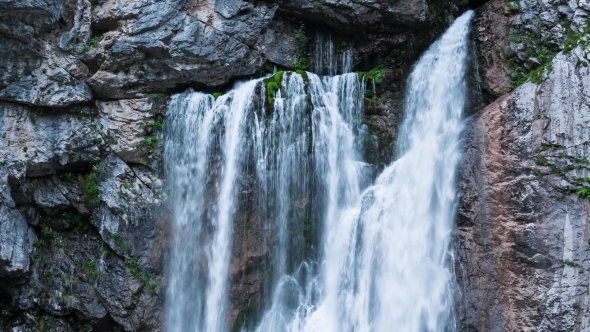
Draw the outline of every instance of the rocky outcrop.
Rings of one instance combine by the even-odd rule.
[[[430,23],[428,19],[428,8],[425,0],[396,1],[376,1],[372,2],[362,1],[352,1],[332,0],[312,1],[299,0],[295,1],[279,1],[281,11],[285,11],[312,20],[325,23],[333,27],[353,31],[361,27],[376,30],[382,32],[397,27],[403,26],[415,28],[428,25]]]
[[[471,120],[468,128],[465,160],[462,167],[461,196],[457,233],[458,273],[459,289],[463,290],[458,309],[464,331],[586,331],[590,328],[588,299],[590,238],[588,220],[588,181],[590,166],[589,134],[590,72],[585,61],[581,64],[585,50],[580,46],[571,52],[558,55],[551,63],[552,71],[546,70],[545,81],[539,84],[526,83],[510,94],[500,98]]]
[[[0,103],[0,123],[2,130],[0,141],[0,180],[2,184],[0,211],[0,287],[13,302],[1,303],[2,311],[0,326],[16,330],[39,329],[49,331],[76,331],[92,327],[104,330],[156,330],[161,324],[160,274],[164,232],[162,226],[168,215],[161,199],[162,183],[152,172],[148,153],[157,154],[156,143],[149,147],[141,143],[148,137],[156,137],[148,122],[159,116],[158,101],[151,99],[118,101],[115,111],[111,102],[97,103],[96,107],[83,106],[59,112],[5,103]],[[56,317],[47,322],[47,316]],[[146,159],[139,163],[142,156]]]
[[[488,2],[479,9],[474,25],[474,30],[478,44],[480,60],[483,71],[483,87],[493,98],[498,97],[510,91],[530,78],[538,83],[541,79],[539,74],[555,55],[562,50],[571,51],[588,31],[587,20],[590,7],[586,1],[573,1],[551,0],[543,1],[529,0],[515,1],[493,0]]]

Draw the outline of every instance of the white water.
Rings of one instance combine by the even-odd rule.
[[[352,72],[353,52],[351,48],[343,52],[340,57],[340,64],[338,60],[332,38],[330,33],[327,38],[321,34],[316,34],[314,49],[315,47],[315,72],[319,75],[325,74],[333,77],[339,73],[344,74]]]
[[[171,192],[174,216],[171,260],[169,270],[166,325],[168,332],[204,331],[222,331],[226,329],[226,315],[227,281],[234,215],[236,211],[237,179],[245,152],[240,147],[245,138],[246,112],[252,108],[253,96],[257,81],[251,81],[240,86],[233,91],[215,100],[213,96],[200,93],[187,93],[174,96],[169,106],[169,112],[165,126],[168,137],[165,146],[165,167]]]
[[[409,79],[404,122],[400,134],[397,160],[385,169],[372,186],[365,190],[361,197],[358,192],[358,169],[354,167],[354,156],[328,144],[325,152],[330,169],[327,173],[327,207],[325,216],[324,253],[319,276],[304,285],[297,283],[298,275],[284,277],[279,285],[279,293],[256,331],[454,331],[452,286],[454,278],[450,269],[450,243],[454,217],[456,190],[455,174],[460,158],[459,136],[463,127],[462,115],[465,102],[465,74],[468,45],[469,22],[473,13],[469,12],[460,17],[438,41],[427,51],[416,65]],[[285,285],[298,290],[298,305],[293,311],[281,303],[287,298],[280,291]],[[355,137],[344,130],[339,136],[333,132],[325,137],[338,137],[335,146],[349,146],[349,141]]]
[[[470,13],[460,17],[417,63],[409,79],[404,121],[400,133],[397,159],[367,188],[370,171],[361,159],[361,142],[365,133],[361,122],[364,85],[355,73],[322,78],[310,73],[308,85],[299,74],[285,74],[270,113],[256,98],[267,94],[257,80],[245,83],[216,100],[210,95],[190,92],[174,96],[171,102],[165,127],[168,136],[165,148],[166,170],[175,214],[166,313],[166,331],[227,331],[229,266],[236,211],[240,208],[239,193],[253,186],[257,204],[255,213],[264,231],[260,247],[273,247],[272,275],[264,286],[271,291],[264,314],[255,331],[453,331],[452,275],[449,253],[454,214],[456,187],[455,173],[460,157],[459,136],[463,126],[462,116],[465,99],[465,74]],[[342,56],[343,70],[351,70],[351,52]],[[332,73],[336,67],[331,55],[327,69]],[[309,233],[319,233],[319,244],[311,240]],[[253,184],[243,184],[249,173],[254,175]],[[330,40],[327,49],[333,54]]]

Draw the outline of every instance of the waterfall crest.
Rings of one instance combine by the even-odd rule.
[[[454,277],[450,265],[450,245],[457,192],[455,174],[461,155],[460,137],[465,99],[465,75],[471,11],[457,19],[445,34],[429,48],[412,71],[405,100],[405,118],[401,128],[396,159],[370,185],[372,173],[362,159],[362,142],[366,134],[362,119],[364,83],[356,73],[323,78],[313,74],[285,73],[275,77],[280,80],[280,89],[268,101],[265,80],[256,80],[241,84],[220,98],[196,92],[188,92],[173,96],[166,121],[165,166],[175,215],[167,303],[166,331],[227,331],[227,306],[230,257],[235,216],[240,210],[240,196],[244,191],[256,198],[255,217],[263,226],[262,247],[272,248],[272,274],[264,281],[268,289],[264,312],[257,325],[248,327],[256,331],[386,331],[454,331],[452,290]],[[344,72],[350,70],[351,55],[343,55]]]

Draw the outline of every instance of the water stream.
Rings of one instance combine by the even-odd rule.
[[[285,73],[281,78],[281,88],[268,105],[263,79],[240,84],[228,93],[216,99],[210,95],[190,91],[172,97],[166,122],[165,167],[175,216],[169,273],[166,319],[166,331],[229,331],[228,314],[230,259],[237,215],[244,214],[260,223],[263,232],[260,247],[271,251],[270,276],[264,279],[265,296],[262,317],[250,329],[257,331],[406,331],[454,331],[453,296],[454,279],[450,251],[457,189],[455,175],[461,155],[460,137],[466,94],[465,77],[469,28],[472,12],[467,12],[457,19],[444,35],[430,47],[415,66],[409,79],[405,104],[405,118],[401,126],[396,159],[374,180],[369,166],[362,159],[362,141],[367,133],[362,121],[365,83],[354,73],[325,77],[312,74]],[[342,71],[351,71],[352,52],[342,55]],[[253,211],[244,211],[245,197],[255,197]],[[329,72],[334,75],[336,65],[328,65]]]

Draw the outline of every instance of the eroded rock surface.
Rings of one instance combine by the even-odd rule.
[[[116,112],[108,102],[74,108],[65,112],[0,102],[0,125],[3,129],[0,144],[0,287],[3,299],[12,299],[9,303],[0,302],[3,312],[0,327],[19,330],[76,331],[87,329],[118,331],[157,330],[161,323],[161,263],[163,223],[169,218],[161,199],[162,183],[154,174],[148,153],[157,157],[157,143],[150,147],[142,146],[140,140],[157,135],[154,129],[146,124],[160,115],[154,99],[120,100]],[[111,131],[107,130],[112,123],[121,123]],[[118,153],[133,164],[128,165]],[[126,134],[118,137],[119,129]],[[114,142],[112,136],[119,138],[119,142]],[[142,157],[142,163],[134,162]]]
[[[572,52],[558,55],[552,62],[552,71],[541,84],[526,83],[510,94],[500,98],[472,119],[468,127],[465,160],[462,167],[461,198],[458,221],[457,242],[458,261],[457,271],[462,297],[457,303],[464,331],[586,331],[590,329],[588,297],[590,245],[588,214],[590,203],[586,193],[590,168],[589,132],[590,120],[590,70],[578,62],[585,49],[578,47]]]
[[[479,50],[480,61],[483,71],[483,88],[494,98],[501,96],[526,81],[530,71],[541,71],[550,64],[553,57],[562,50],[570,51],[574,48],[583,36],[588,34],[587,20],[590,9],[586,1],[547,0],[543,1],[529,0],[515,1],[491,0],[481,7],[474,22],[474,30]],[[533,75],[533,80],[540,81],[539,75]],[[587,60],[589,56],[585,53],[581,56]]]

